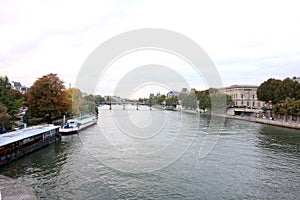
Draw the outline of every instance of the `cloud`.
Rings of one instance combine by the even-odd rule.
[[[300,14],[298,10],[298,2],[288,0],[283,2],[265,1],[236,1],[232,0],[224,1],[190,1],[186,2],[178,1],[89,1],[84,2],[67,0],[61,1],[39,1],[35,0],[21,1],[1,0],[0,5],[0,58],[1,74],[6,75],[12,80],[19,81],[29,86],[39,77],[51,72],[56,73],[67,83],[74,83],[80,67],[89,54],[99,45],[106,40],[117,34],[134,29],[151,27],[169,29],[183,34],[195,41],[204,49],[216,64],[225,85],[245,83],[257,85],[269,77],[285,78],[287,76],[299,76],[300,72],[299,68],[300,42],[298,38],[300,34]],[[177,71],[193,80],[198,79],[178,67]],[[111,74],[111,79],[119,76],[117,70]],[[180,65],[180,62],[175,62],[174,65]],[[201,87],[202,83],[196,86]]]

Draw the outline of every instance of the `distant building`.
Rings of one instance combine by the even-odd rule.
[[[196,91],[195,87],[194,89],[193,87],[190,92],[191,93],[195,93]]]
[[[300,77],[293,77],[293,80],[299,82],[300,84]]]
[[[190,93],[189,92],[187,88],[182,88],[181,93],[186,94]]]
[[[149,99],[153,99],[155,97],[153,93],[150,93],[149,98]]]
[[[28,93],[30,92],[30,88],[23,86],[21,87],[21,91],[23,94]]]
[[[225,89],[225,93],[231,96],[235,106],[244,106],[250,108],[261,108],[266,105],[264,101],[259,101],[257,97],[257,86],[245,85],[233,85],[229,87],[226,87]]]
[[[168,92],[166,96],[168,97],[166,98],[177,97],[178,97],[180,93],[174,90],[173,90],[169,92]]]
[[[22,86],[20,82],[17,82],[13,81],[10,83],[11,89],[17,90],[24,94],[24,93],[28,93],[30,90],[31,89],[25,86]]]
[[[19,82],[12,81],[11,84],[11,88],[15,90],[21,91],[21,87],[22,87],[21,83]]]

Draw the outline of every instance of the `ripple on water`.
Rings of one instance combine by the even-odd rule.
[[[157,146],[163,145],[178,134],[178,127],[177,120],[182,119],[182,124],[185,137],[194,139],[189,149],[175,162],[166,167],[151,173],[124,173],[109,167],[93,156],[87,149],[86,144],[94,145],[94,150],[108,152],[112,149],[96,145],[98,141],[93,141],[95,135],[99,134],[97,126],[87,129],[78,135],[63,137],[62,141],[44,148],[14,162],[0,168],[1,173],[18,179],[32,187],[40,199],[171,199],[175,198],[182,199],[297,199],[300,195],[299,191],[300,177],[299,171],[300,155],[300,136],[299,131],[236,120],[226,119],[223,127],[218,127],[212,134],[219,135],[218,141],[212,150],[205,158],[201,159],[198,156],[200,148],[211,126],[209,117],[192,114],[181,114],[177,112],[169,112],[171,118],[162,138],[154,140]],[[121,137],[116,137],[116,141],[123,144],[124,151],[131,149],[133,144]],[[113,133],[116,129],[110,124],[106,124],[99,121],[98,125]],[[99,114],[103,117],[110,117],[112,113],[101,109]],[[118,155],[113,152],[107,159],[118,160]],[[142,111],[139,115],[138,121],[141,115]]]

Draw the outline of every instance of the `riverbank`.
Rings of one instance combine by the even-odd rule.
[[[300,123],[288,120],[287,121],[279,119],[273,118],[272,119],[266,118],[250,117],[246,116],[230,115],[223,115],[213,114],[214,115],[222,117],[230,118],[231,119],[242,120],[251,122],[264,124],[282,127],[295,129],[300,130]],[[171,110],[177,112],[182,112],[186,113],[195,114],[199,113],[201,114],[212,115],[211,113],[207,112],[205,113],[201,113],[196,110],[192,110],[176,109]],[[153,106],[153,108],[164,110],[161,106]]]
[[[275,119],[262,118],[248,117],[235,116],[229,115],[224,116],[227,118],[228,118],[247,121],[258,123],[270,125],[283,127],[287,128],[291,128],[300,130],[300,123],[288,121],[286,121]]]
[[[264,124],[276,126],[288,128],[296,129],[300,130],[300,123],[288,120],[287,121],[274,118],[264,118],[252,117],[233,115],[223,115],[213,114],[222,117],[239,120],[247,121],[251,122]],[[177,111],[187,113],[191,113],[193,114],[200,113],[195,110],[182,110],[174,109],[174,111]],[[211,113],[203,113],[206,114],[211,115]]]

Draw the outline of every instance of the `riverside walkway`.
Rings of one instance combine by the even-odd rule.
[[[300,130],[300,123],[291,121],[287,121],[275,119],[262,118],[248,117],[234,116],[230,115],[226,115],[225,117],[233,119],[243,120],[248,121],[259,123],[271,125],[283,127],[289,128],[298,129]]]
[[[37,198],[33,193],[31,189],[25,186],[21,183],[15,180],[5,176],[1,175],[0,176],[0,200],[37,200]]]

